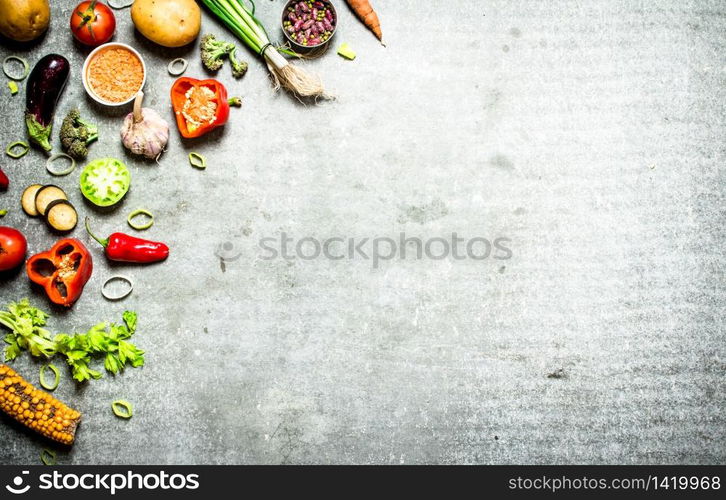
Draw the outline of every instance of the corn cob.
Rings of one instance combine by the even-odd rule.
[[[52,440],[69,445],[73,443],[77,426],[81,419],[81,413],[67,406],[47,393],[34,387],[8,366],[0,363],[0,409],[19,422]]]

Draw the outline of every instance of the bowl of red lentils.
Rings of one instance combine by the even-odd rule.
[[[335,33],[337,25],[337,13],[332,3],[326,0],[290,0],[286,4],[282,14],[282,29],[287,39],[293,47],[300,50],[311,49],[321,47],[328,43]]]
[[[141,55],[131,46],[121,43],[112,42],[99,46],[90,53],[84,62],[82,77],[84,87],[89,96],[98,103],[109,106],[119,106],[127,104],[132,101],[145,84],[146,78],[146,67]]]

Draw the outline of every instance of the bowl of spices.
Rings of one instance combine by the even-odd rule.
[[[302,50],[321,47],[328,43],[333,36],[337,26],[337,13],[332,3],[326,0],[292,0],[287,2],[282,14],[282,29],[287,39],[294,48]]]
[[[133,48],[126,44],[113,42],[102,45],[93,50],[86,59],[83,66],[82,81],[87,94],[98,103],[109,106],[120,106],[130,103],[144,86],[146,79],[146,67],[141,55]]]

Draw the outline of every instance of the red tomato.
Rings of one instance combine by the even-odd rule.
[[[21,232],[13,228],[0,226],[0,271],[6,271],[15,268],[24,262],[27,249],[27,241]]]
[[[96,46],[108,42],[114,34],[116,25],[115,17],[111,9],[103,3],[94,0],[81,2],[72,12],[70,23],[70,27],[75,38],[82,43],[91,46]]]

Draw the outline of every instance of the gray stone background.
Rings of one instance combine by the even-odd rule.
[[[55,182],[66,188],[82,216],[92,215],[98,232],[129,231],[124,218],[133,209],[146,206],[156,214],[156,224],[143,236],[168,242],[173,252],[166,263],[149,267],[111,266],[79,227],[73,234],[92,247],[96,269],[82,297],[70,312],[55,311],[49,326],[55,331],[84,331],[100,320],[118,320],[126,307],[140,314],[136,343],[147,351],[147,366],[77,387],[66,370],[56,396],[83,412],[84,418],[72,450],[57,448],[59,464],[170,463],[723,463],[726,457],[724,309],[724,177],[726,97],[726,8],[721,1],[609,1],[435,2],[375,0],[388,46],[383,49],[339,0],[340,21],[334,47],[347,40],[359,54],[353,63],[331,52],[305,65],[320,74],[338,101],[306,106],[272,89],[264,66],[250,56],[251,68],[244,80],[234,82],[227,67],[217,76],[245,101],[223,130],[184,144],[173,127],[169,150],[158,165],[127,156],[117,138],[122,114],[94,105],[84,94],[79,72],[88,50],[73,43],[67,24],[73,2],[52,1],[53,25],[43,42],[27,50],[0,46],[0,57],[19,52],[32,61],[55,50],[72,60],[72,78],[59,105],[55,124],[75,105],[103,127],[90,157],[123,157],[133,172],[132,188],[120,207],[103,215],[84,203],[76,186],[79,173],[53,180],[44,170],[45,156],[34,150],[21,160],[1,159],[13,185],[0,202],[12,212],[0,222],[23,230],[32,253],[47,249],[55,239],[41,222],[23,215],[17,201],[26,184]],[[374,267],[366,260],[262,260],[257,241],[285,233],[298,238],[418,236],[509,237],[513,256],[510,260],[394,259]],[[146,104],[172,119],[166,63],[177,56],[191,59],[186,76],[203,77],[196,46],[167,51],[135,34],[127,11],[121,11],[115,40],[136,45],[150,65]],[[54,447],[2,416],[0,420],[0,463],[36,464],[42,447]],[[23,138],[24,91],[12,98],[2,82],[0,145]],[[102,281],[118,271],[135,279],[135,292],[121,303],[106,303],[99,294]],[[22,274],[1,284],[2,303],[28,296],[37,307],[50,307]],[[257,13],[280,40],[277,22],[283,1],[259,0]],[[109,402],[119,397],[135,403],[135,417],[123,422],[112,415]],[[14,363],[20,373],[36,383],[39,364],[27,356]],[[207,171],[191,169],[185,157],[192,150],[208,156]],[[202,32],[225,32],[206,14]]]

